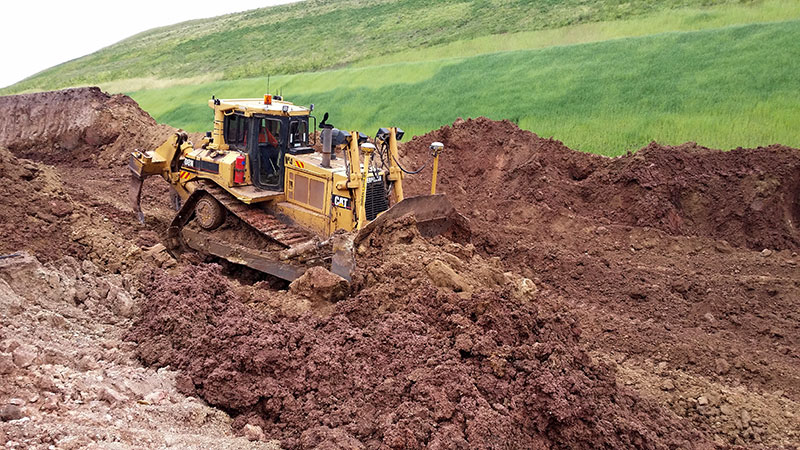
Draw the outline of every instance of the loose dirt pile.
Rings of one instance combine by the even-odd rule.
[[[3,237],[0,241],[0,254],[26,250],[45,262],[54,261],[67,256],[82,260],[87,259],[112,272],[132,271],[134,267],[141,265],[142,247],[152,246],[159,241],[149,233],[137,234],[135,230],[135,219],[122,205],[113,206],[108,202],[119,202],[119,197],[112,195],[100,202],[83,191],[91,182],[107,182],[117,180],[89,179],[75,180],[71,178],[72,168],[65,174],[55,167],[16,157],[4,148],[0,147],[0,214],[3,218],[0,228]],[[105,188],[95,195],[108,196],[114,189]],[[83,188],[73,187],[69,183],[82,183]]]
[[[41,265],[27,254],[0,260],[0,441],[4,448],[44,449],[176,447],[181,448],[254,448],[246,439],[232,436],[228,416],[205,405],[199,400],[181,395],[175,390],[174,371],[143,368],[133,357],[132,343],[121,340],[140,298],[133,276],[106,275],[90,262],[67,258],[58,267]]]
[[[51,164],[62,163],[103,168],[122,165],[126,160],[129,153],[138,148],[146,149],[154,148],[163,142],[173,131],[171,127],[159,125],[130,98],[124,95],[109,95],[94,87],[29,94],[0,97],[0,108],[5,112],[0,124],[0,146],[6,147],[18,156]]]
[[[404,219],[375,232],[360,251],[357,294],[335,305],[329,314],[288,315],[279,310],[264,310],[257,293],[249,307],[213,266],[188,269],[180,276],[154,275],[141,318],[131,330],[141,357],[149,364],[174,366],[187,375],[180,386],[188,394],[196,392],[213,404],[237,412],[236,425],[258,425],[288,448],[342,445],[347,448],[460,448],[473,447],[494,448],[611,447],[670,448],[699,446],[703,439],[675,417],[615,384],[613,370],[593,362],[577,343],[580,329],[569,313],[538,295],[530,280],[500,270],[498,262],[486,261],[470,247],[443,241],[433,245],[420,237],[412,220]]]
[[[86,248],[72,240],[72,218],[75,208],[70,197],[65,191],[60,178],[53,167],[35,163],[29,160],[18,159],[5,148],[0,147],[0,215],[3,219],[0,223],[0,235],[4,236],[0,242],[0,254],[26,249],[47,260],[67,255],[83,259],[87,253]]]
[[[651,145],[635,155],[611,159],[573,152],[555,140],[543,139],[507,123],[482,119],[460,122],[414,140],[403,149],[419,164],[428,157],[428,143],[439,139],[449,146],[440,162],[440,187],[471,220],[474,244],[481,254],[500,258],[505,268],[533,279],[548,295],[562,297],[580,317],[585,341],[596,357],[618,366],[621,380],[690,420],[720,443],[794,445],[800,440],[800,417],[795,413],[800,399],[800,307],[800,270],[796,251],[775,249],[796,239],[795,222],[786,218],[798,198],[790,195],[799,178],[788,176],[797,170],[798,150],[778,147],[724,153],[688,145],[672,148]],[[604,191],[610,198],[623,198],[628,189],[637,190],[653,204],[670,207],[681,217],[703,217],[675,207],[666,193],[680,185],[697,194],[692,201],[702,205],[718,204],[719,210],[708,214],[709,222],[696,225],[708,234],[689,238],[693,229],[670,230],[669,222],[649,216],[637,227],[636,213],[654,211],[634,198],[611,205],[602,202]],[[759,195],[763,204],[772,206],[750,216],[728,215],[732,208],[748,208]],[[710,226],[722,217],[730,217],[728,241],[715,238],[722,229]],[[429,171],[408,190],[422,194],[428,189]],[[754,188],[753,178],[776,178],[769,189]],[[650,180],[646,190],[633,181],[618,184],[615,180]],[[676,170],[654,161],[672,161],[686,170]],[[722,196],[725,189],[739,204]],[[753,234],[738,233],[748,227]]]
[[[658,228],[671,234],[705,236],[725,240],[733,245],[759,249],[799,249],[800,243],[800,150],[777,145],[754,149],[737,149],[726,152],[710,149],[689,143],[676,147],[663,146],[653,143],[635,153],[613,159],[574,151],[555,140],[542,138],[507,121],[499,122],[479,118],[455,123],[414,139],[402,147],[403,154],[417,165],[430,159],[428,147],[434,140],[446,144],[439,179],[443,190],[452,195],[465,211],[478,210],[490,221],[516,213],[515,199],[556,209],[564,209],[582,216],[611,223]],[[429,179],[430,169],[419,176]],[[415,191],[424,194],[424,183]]]

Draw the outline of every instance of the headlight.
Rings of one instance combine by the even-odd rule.
[[[389,129],[385,128],[379,128],[378,132],[376,134],[376,139],[382,141],[386,142],[389,139],[390,133]]]

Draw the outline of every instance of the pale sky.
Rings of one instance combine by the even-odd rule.
[[[293,2],[299,0],[160,0],[109,1],[87,0],[58,1],[22,0],[5,0],[0,8],[2,23],[0,27],[0,39],[4,64],[0,74],[0,87],[5,87],[52,66],[88,54],[145,30],[193,19],[212,17],[228,13]]]

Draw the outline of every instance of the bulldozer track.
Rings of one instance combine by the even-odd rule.
[[[203,183],[200,188],[215,198],[230,212],[256,230],[271,239],[288,248],[298,247],[316,239],[303,229],[284,222],[280,220],[272,214],[256,206],[243,203],[222,188],[208,183]]]
[[[194,250],[219,257],[289,281],[296,279],[310,266],[324,263],[325,258],[295,259],[297,255],[306,253],[309,249],[318,249],[318,239],[301,228],[284,223],[278,218],[257,206],[246,205],[220,187],[207,183],[201,182],[180,209],[168,228],[165,240],[166,249],[176,257],[188,247]],[[264,251],[217,239],[213,231],[195,230],[185,228],[193,216],[195,206],[200,198],[206,194],[210,195],[220,202],[226,210],[238,218],[255,231],[286,248],[280,251]]]

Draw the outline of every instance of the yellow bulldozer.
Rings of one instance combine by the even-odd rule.
[[[401,166],[397,143],[405,133],[397,127],[380,128],[372,140],[362,133],[341,131],[329,124],[327,112],[318,125],[312,113],[314,108],[295,105],[279,96],[266,95],[261,99],[210,99],[209,106],[214,110],[214,125],[196,149],[185,133],[178,131],[155,150],[133,152],[128,165],[133,174],[130,189],[131,202],[140,222],[145,223],[140,203],[144,178],[159,174],[169,183],[174,206],[178,210],[167,231],[165,246],[176,257],[188,249],[243,265],[288,281],[296,279],[312,266],[323,265],[349,281],[355,267],[353,243],[358,233],[374,227],[380,222],[412,213],[423,236],[430,236],[446,233],[463,238],[469,235],[468,221],[457,213],[444,195],[435,194],[438,159],[443,146],[437,142],[431,145],[434,168],[430,195],[404,198],[403,179],[409,171]],[[315,149],[318,134],[312,131],[320,128],[321,152]]]

